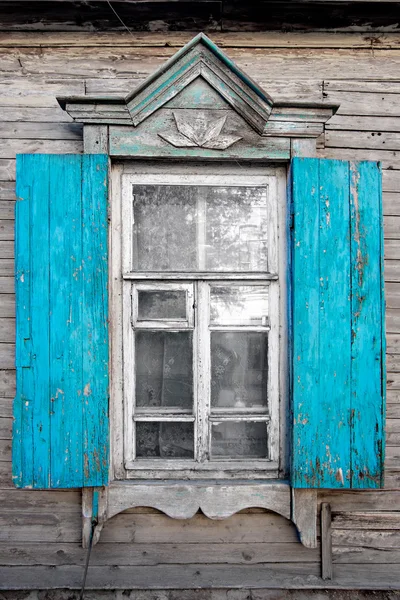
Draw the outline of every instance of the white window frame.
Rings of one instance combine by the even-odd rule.
[[[129,163],[115,165],[112,177],[112,197],[111,233],[112,265],[110,277],[111,298],[123,298],[120,309],[113,310],[115,326],[122,325],[122,339],[111,323],[112,338],[120,345],[118,353],[111,352],[112,375],[115,369],[117,386],[111,385],[112,400],[113,474],[116,479],[220,478],[261,479],[275,478],[286,472],[286,415],[287,405],[286,280],[285,189],[286,167],[240,167],[244,174],[238,175],[238,167],[227,165],[196,165],[190,166]],[[269,409],[269,459],[236,460],[228,459],[204,461],[206,428],[219,421],[216,414],[209,418],[209,408],[203,399],[209,397],[210,369],[207,363],[199,373],[194,368],[195,409],[193,415],[172,413],[164,416],[162,420],[195,422],[195,459],[135,459],[135,450],[133,426],[135,416],[132,399],[134,395],[134,329],[137,291],[141,289],[185,289],[191,299],[190,288],[198,290],[201,305],[208,306],[204,297],[212,280],[219,285],[240,284],[269,285],[269,332],[268,389]],[[141,273],[132,271],[132,188],[134,184],[267,186],[268,211],[270,215],[268,236],[269,273]],[[197,351],[202,352],[202,360],[209,363],[208,340],[203,338],[206,331],[210,333],[207,314],[205,310],[198,317],[203,323],[196,328],[193,360],[196,365],[198,360]],[[240,416],[237,412],[231,421],[261,421],[266,418],[259,415]],[[147,410],[140,415],[140,420],[160,421]],[[114,368],[118,354],[123,360],[123,369]],[[165,327],[159,323],[140,323],[141,327]],[[266,331],[266,327],[241,327],[239,329],[260,330]],[[186,327],[192,328],[190,310]],[[180,321],[179,330],[186,326]],[[234,329],[221,326],[217,329]]]

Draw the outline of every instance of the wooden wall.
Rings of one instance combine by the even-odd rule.
[[[106,526],[99,545],[93,551],[88,583],[90,587],[181,589],[215,586],[221,588],[321,588],[332,587],[383,589],[400,587],[400,117],[400,34],[284,34],[270,33],[217,34],[212,38],[252,77],[276,99],[339,102],[342,107],[328,126],[325,146],[319,144],[320,157],[382,160],[385,217],[388,379],[386,491],[375,492],[320,493],[320,502],[331,502],[333,513],[333,542],[334,578],[331,583],[320,580],[320,551],[305,549],[298,541],[294,526],[282,517],[259,510],[248,510],[222,522],[210,521],[200,514],[188,521],[176,521],[146,508],[129,511],[112,519]],[[116,93],[120,95],[130,91],[185,43],[193,34],[153,34],[27,33],[0,34],[0,489],[0,587],[5,588],[79,587],[86,553],[81,549],[80,491],[14,491],[10,480],[12,399],[15,392],[14,343],[13,229],[15,152],[82,152],[82,130],[57,106],[56,95]],[[201,599],[192,592],[175,598]],[[171,600],[173,596],[156,594],[153,599]],[[227,595],[221,597],[242,600],[248,596]],[[252,598],[273,598],[265,592]]]

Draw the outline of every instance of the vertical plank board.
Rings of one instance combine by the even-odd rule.
[[[31,336],[30,307],[30,236],[25,233],[30,230],[30,212],[31,188],[24,182],[26,177],[23,159],[20,155],[17,160],[17,201],[15,207],[16,226],[18,230],[15,239],[15,261],[16,265],[15,278],[16,310],[16,320],[17,326],[16,347],[17,386],[18,392],[14,400],[13,411],[13,470],[12,477],[16,486],[22,486],[24,482],[24,477],[31,482],[33,478],[33,464],[31,460],[32,436],[32,399],[27,395],[29,388],[30,357],[30,340]],[[24,444],[29,448],[28,453],[29,461],[26,460],[26,449]]]
[[[294,209],[294,237],[292,246],[293,264],[293,337],[293,426],[292,483],[293,487],[362,488],[381,487],[383,470],[384,361],[383,295],[381,181],[380,169],[376,163],[294,158],[292,166],[292,189]]]
[[[44,488],[49,486],[50,465],[49,440],[50,436],[49,393],[49,369],[50,365],[49,344],[49,286],[50,282],[49,265],[49,184],[50,162],[48,155],[35,155],[30,162],[25,158],[24,163],[30,178],[32,188],[31,207],[31,230],[24,235],[30,235],[30,262],[31,270],[30,293],[30,310],[32,346],[30,375],[33,386],[30,390],[32,406],[33,462],[33,486]]]
[[[292,480],[293,487],[319,487],[324,476],[320,468],[321,442],[315,437],[314,432],[318,427],[318,416],[313,408],[318,405],[320,395],[319,352],[319,255],[312,250],[319,245],[319,184],[318,159],[303,159],[299,158],[292,161],[292,198],[294,215],[292,296],[293,308],[293,396]]]
[[[350,408],[351,326],[350,293],[349,212],[349,170],[347,162],[337,160],[319,161],[319,201],[320,205],[319,248],[319,324],[320,330],[319,363],[320,374],[319,385],[320,395],[318,404],[315,408],[319,431],[320,466],[323,472],[323,483],[329,487],[349,487],[350,473],[350,436],[348,419]]]
[[[380,487],[382,483],[383,450],[382,445],[383,434],[382,371],[382,312],[384,308],[382,303],[381,240],[382,217],[380,196],[381,192],[381,173],[377,163],[367,162],[351,163],[351,245],[352,267],[352,434],[352,486],[360,488]]]
[[[81,157],[77,155],[67,155],[60,158],[56,156],[51,160],[50,181],[50,265],[51,272],[50,285],[50,345],[51,363],[50,367],[51,455],[51,487],[59,487],[61,482],[67,479],[70,487],[82,485],[82,401],[82,290],[81,171]]]
[[[108,480],[108,431],[107,242],[107,191],[108,157],[103,155],[26,155],[18,157],[18,193],[24,199],[17,202],[16,244],[17,328],[17,393],[14,406],[13,479],[17,487],[54,488],[106,485]]]
[[[85,440],[83,476],[85,486],[101,486],[108,482],[108,311],[108,242],[107,219],[108,191],[108,155],[83,155],[82,203],[83,207],[82,227],[83,263],[83,314],[82,322],[86,335],[82,336],[83,378],[83,411]]]
[[[321,508],[321,515],[320,517],[321,523],[321,575],[323,580],[331,580],[333,576],[332,553],[332,543],[331,520],[331,508],[329,503],[322,503]]]

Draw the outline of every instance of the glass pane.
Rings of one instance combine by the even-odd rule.
[[[133,269],[149,271],[267,271],[267,195],[266,188],[253,186],[243,187],[225,186],[133,185],[134,222],[133,229]]]
[[[211,407],[238,409],[267,406],[268,351],[268,338],[267,333],[251,332],[211,332]]]
[[[229,287],[225,286],[211,288],[210,301],[210,321],[213,324],[228,325],[265,325],[268,314],[268,287],[242,285]]]
[[[202,189],[206,197],[206,241],[207,247],[206,270],[217,271],[268,271],[267,254],[267,218],[266,189],[262,187],[207,187]]]
[[[191,409],[193,405],[192,345],[192,332],[148,331],[136,331],[135,337],[136,341],[136,406],[141,407],[174,407]]]
[[[194,458],[194,424],[182,422],[136,422],[136,454],[138,458]]]
[[[196,271],[197,258],[196,249],[196,224],[197,202],[195,189],[189,186],[135,185],[133,189],[134,201],[133,269],[147,271]]]
[[[138,319],[141,320],[181,319],[186,319],[186,292],[182,291],[138,291]]]
[[[267,458],[267,426],[265,422],[223,422],[225,423],[212,424],[211,453],[212,458],[238,458],[242,459],[247,458]]]

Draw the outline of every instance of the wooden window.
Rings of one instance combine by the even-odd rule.
[[[268,477],[277,475],[279,459],[280,401],[280,361],[284,350],[280,345],[282,293],[283,236],[279,234],[279,187],[282,183],[273,169],[245,169],[244,174],[220,173],[215,169],[201,173],[154,172],[122,175],[122,249],[123,311],[124,464],[128,477],[148,476],[150,471],[164,476],[203,471],[250,477],[256,472]]]

